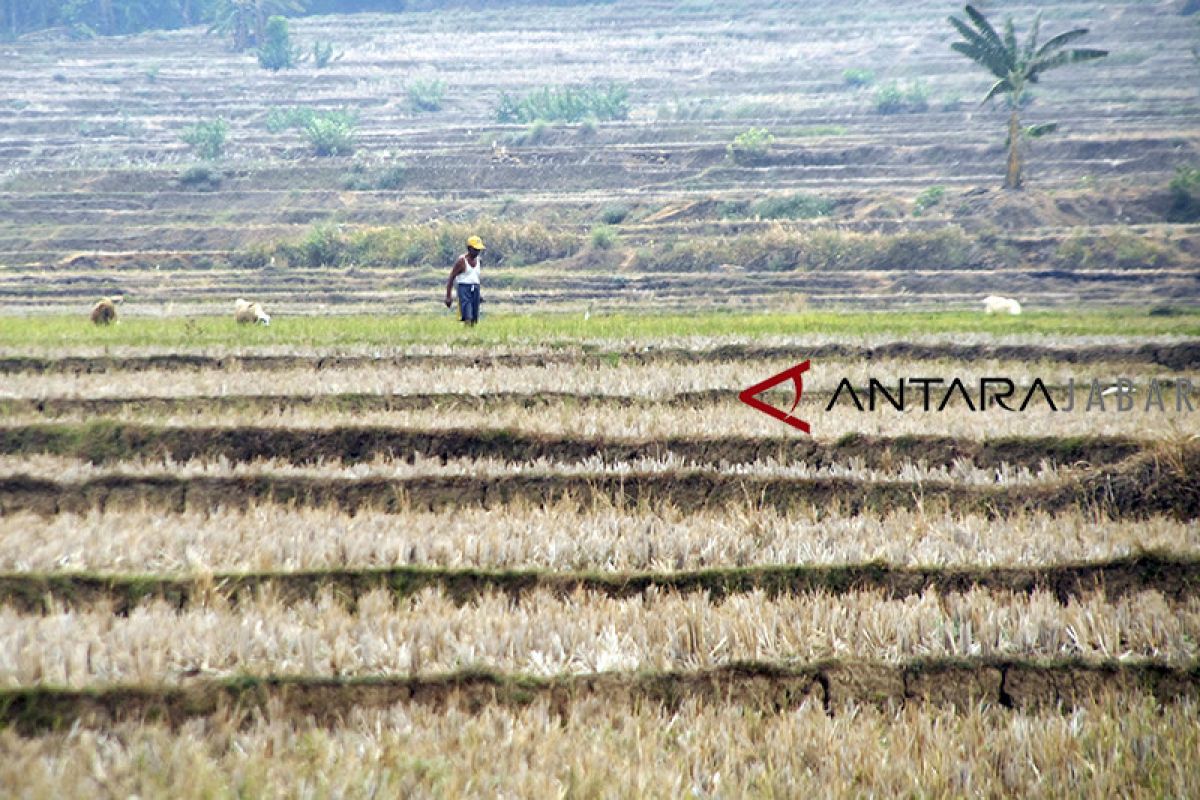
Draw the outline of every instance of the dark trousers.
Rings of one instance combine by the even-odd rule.
[[[477,322],[479,317],[480,297],[480,286],[476,284],[458,284],[457,289],[462,321],[467,322]]]

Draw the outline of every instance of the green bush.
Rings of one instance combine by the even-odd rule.
[[[612,249],[619,242],[619,237],[616,230],[611,225],[598,225],[593,227],[590,233],[590,242],[593,249],[602,250]]]
[[[287,18],[280,16],[272,16],[267,21],[263,42],[257,51],[258,62],[263,68],[273,71],[294,67],[300,59],[299,52],[291,42]]]
[[[880,86],[875,95],[875,107],[877,112],[883,114],[909,113],[926,111],[929,106],[929,91],[921,81],[913,81],[903,88],[896,81],[891,81],[886,84]]]
[[[446,85],[442,80],[417,80],[408,85],[407,90],[408,102],[411,109],[416,112],[436,112],[442,108]]]
[[[918,194],[914,201],[914,216],[920,216],[929,209],[937,205],[944,199],[945,193],[945,187],[940,185],[936,185],[927,188]]]
[[[487,244],[487,263],[529,264],[571,256],[579,252],[583,243],[578,235],[548,229],[537,223],[502,223],[490,221],[475,223],[447,223],[341,231],[328,225],[317,226],[302,241],[276,244],[271,252],[293,266],[355,265],[370,266],[450,266],[456,257],[464,251],[466,238],[471,235],[480,235]]]
[[[213,160],[223,157],[229,127],[227,122],[219,117],[214,120],[200,122],[187,128],[182,135],[182,140],[193,148],[202,159]]]
[[[712,269],[722,264],[737,264],[753,271],[811,271],[834,272],[859,270],[919,268],[924,269],[966,269],[987,267],[964,231],[955,225],[930,231],[908,231],[895,234],[865,233],[832,229],[800,229],[777,224],[763,231],[726,237],[681,239],[647,252],[639,251],[638,268],[650,271],[695,271]]]
[[[547,140],[551,131],[550,125],[544,120],[538,119],[533,122],[524,130],[507,134],[503,138],[504,143],[516,146],[526,146],[539,144]]]
[[[610,84],[601,89],[560,87],[544,87],[519,98],[506,92],[501,94],[496,111],[496,121],[503,123],[528,123],[538,120],[570,122],[579,122],[589,117],[599,120],[622,120],[628,118],[629,111],[628,88],[619,84]]]
[[[774,137],[766,128],[751,128],[737,135],[727,147],[727,154],[735,162],[741,164],[752,164],[760,162],[766,158],[774,141]]]
[[[1200,220],[1200,168],[1192,167],[1177,167],[1176,173],[1169,183],[1169,190],[1171,194],[1171,204],[1168,214],[1168,220],[1174,222],[1191,222]]]
[[[188,188],[209,191],[217,189],[222,181],[222,175],[207,166],[198,165],[185,169],[178,178],[180,185]]]
[[[1057,266],[1070,269],[1080,268],[1093,269],[1161,268],[1180,265],[1184,261],[1184,257],[1177,247],[1161,242],[1127,229],[1114,229],[1100,236],[1077,235],[1062,243],[1055,252],[1054,259]]]
[[[387,167],[375,174],[369,173],[366,166],[361,164],[356,164],[343,182],[343,188],[354,191],[395,190],[401,188],[405,183],[407,174],[404,164],[397,164]]]
[[[874,71],[867,69],[850,68],[843,71],[842,78],[845,84],[856,88],[869,86],[874,83],[876,76]]]
[[[349,155],[354,152],[356,129],[356,124],[352,117],[335,112],[330,114],[319,114],[309,121],[304,130],[316,156],[330,156]]]
[[[764,219],[807,219],[828,216],[834,208],[834,203],[830,200],[799,193],[789,196],[768,197],[758,202],[752,208],[752,215]]]
[[[276,107],[269,110],[266,119],[266,128],[272,133],[280,133],[289,129],[304,129],[317,115],[316,110],[306,107]]]
[[[629,206],[622,204],[616,204],[605,207],[601,212],[600,218],[603,223],[607,225],[615,225],[619,224],[625,220],[630,212]]]

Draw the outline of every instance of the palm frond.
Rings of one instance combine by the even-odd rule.
[[[1026,63],[1030,62],[1033,58],[1038,46],[1038,42],[1042,17],[1042,12],[1039,11],[1035,17],[1029,32],[1024,50],[1022,61]]]
[[[962,20],[949,15],[948,20],[968,43],[975,44],[981,47],[990,48],[995,47],[987,38]]]
[[[964,9],[966,14],[982,35],[986,38],[997,48],[1003,50],[1005,46],[1003,41],[999,35],[988,21],[984,15],[971,5],[966,5]]]
[[[1054,55],[1036,62],[1029,70],[1029,81],[1036,82],[1040,74],[1062,66],[1101,58],[1108,55],[1108,51],[1096,49],[1075,49],[1068,51],[1060,52]]]
[[[1015,62],[1018,52],[1017,42],[1015,28],[1012,18],[1008,17],[1005,22],[1004,45],[1006,51],[1011,54]]]
[[[1059,127],[1058,123],[1044,123],[1029,126],[1025,131],[1025,135],[1030,138],[1038,138],[1057,131]]]
[[[1012,87],[1007,78],[1002,78],[991,87],[979,105],[983,105],[998,95],[1006,92],[1011,91]]]
[[[1035,58],[1041,58],[1048,55],[1052,52],[1085,35],[1089,32],[1087,28],[1081,28],[1068,31],[1057,35],[1046,41],[1039,50],[1036,51]]]
[[[952,49],[966,56],[987,69],[998,78],[1005,78],[1010,74],[1009,63],[991,47],[974,43],[962,42],[955,42],[950,45]]]

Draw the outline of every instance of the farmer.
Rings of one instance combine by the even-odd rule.
[[[467,252],[458,257],[450,273],[446,288],[445,304],[448,308],[452,305],[451,288],[457,286],[462,321],[471,327],[478,323],[480,300],[480,256],[485,247],[480,237],[472,235],[467,241]]]

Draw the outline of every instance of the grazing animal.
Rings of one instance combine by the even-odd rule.
[[[255,323],[265,325],[270,325],[270,317],[264,310],[261,304],[257,302],[250,302],[240,298],[235,301],[235,319],[240,324],[248,324]]]
[[[123,296],[114,296],[110,297],[103,297],[94,305],[90,313],[91,322],[97,325],[107,325],[117,320],[117,311],[116,306],[123,302]]]
[[[989,295],[983,299],[984,309],[986,314],[991,315],[1001,313],[1005,313],[1016,316],[1021,314],[1021,305],[1017,300],[1009,298],[993,295]]]

